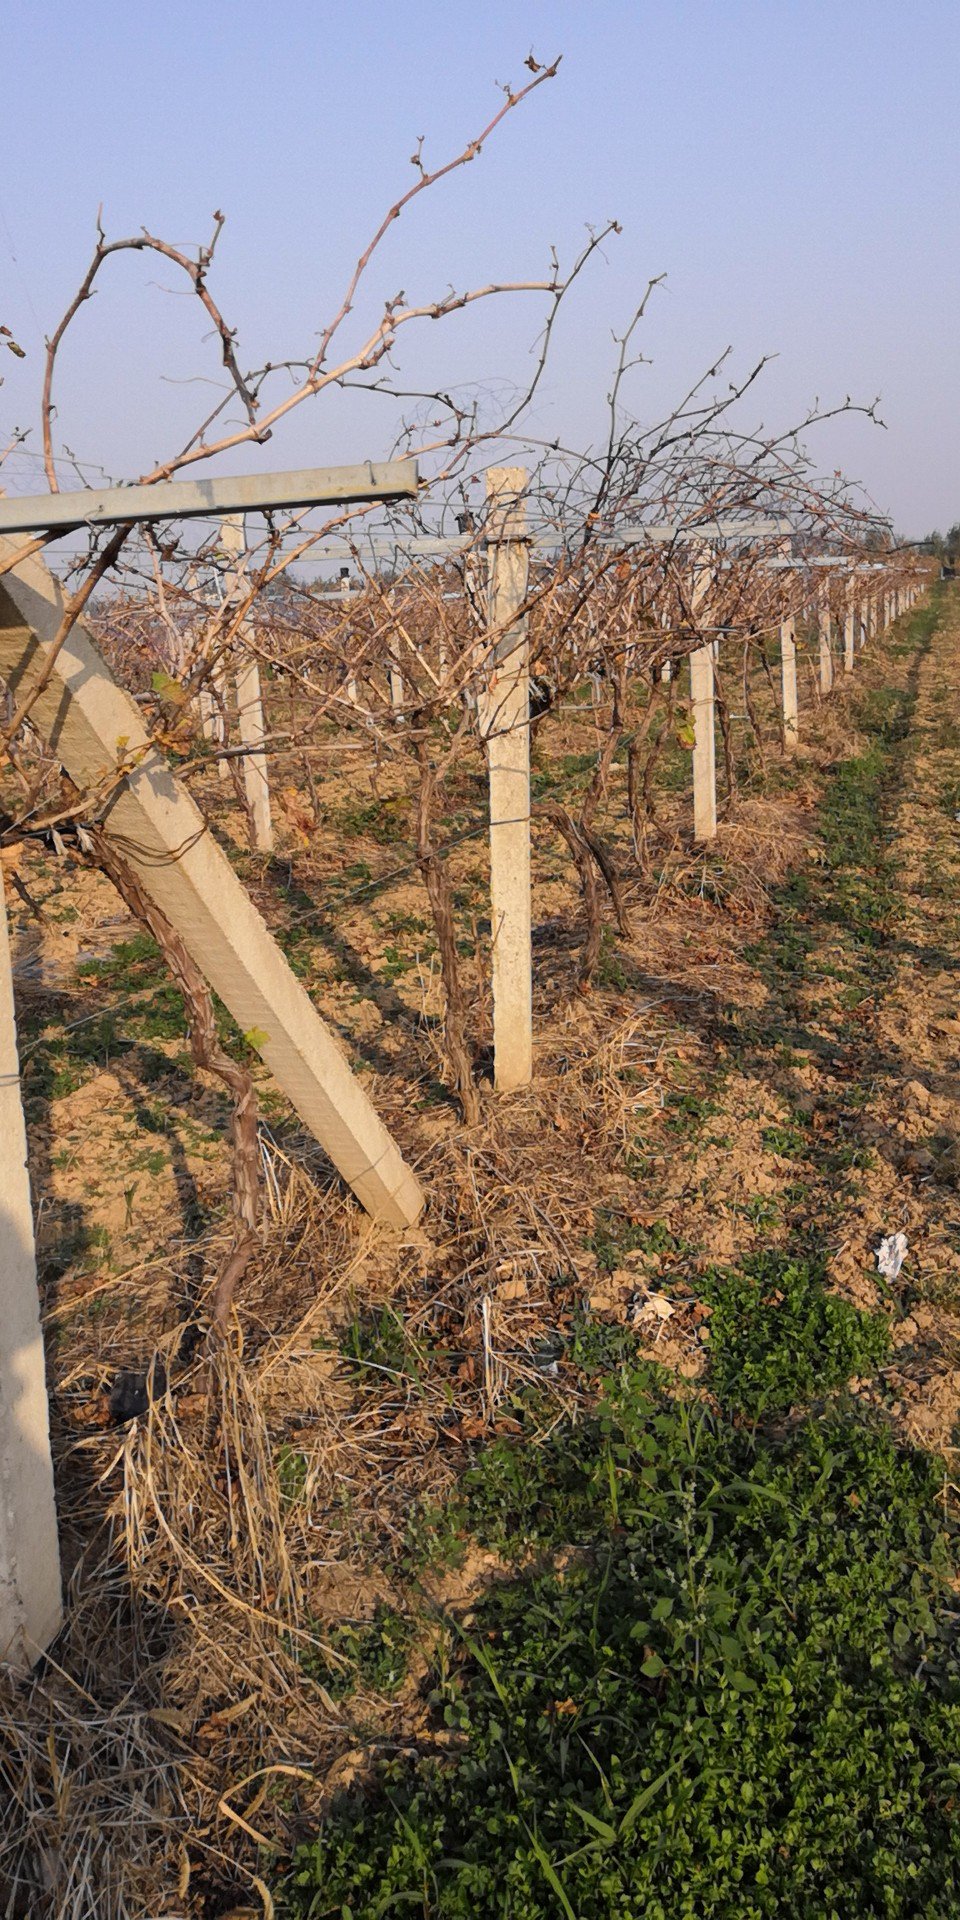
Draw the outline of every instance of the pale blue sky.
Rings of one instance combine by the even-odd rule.
[[[654,365],[637,375],[631,396],[640,417],[660,417],[693,375],[730,342],[740,369],[767,350],[781,356],[765,377],[761,410],[768,423],[787,423],[812,400],[881,395],[886,432],[849,420],[823,430],[814,445],[824,464],[857,475],[908,534],[960,517],[958,159],[959,0],[487,0],[487,4],[316,0],[7,0],[3,10],[4,110],[0,155],[0,314],[28,353],[24,363],[1,353],[0,427],[37,422],[42,334],[54,326],[89,259],[98,202],[112,237],[143,225],[181,243],[205,238],[215,206],[228,214],[214,283],[248,362],[307,353],[357,251],[386,205],[412,178],[407,157],[423,132],[428,159],[440,159],[480,127],[496,103],[495,82],[524,80],[524,56],[564,54],[561,71],[494,140],[478,162],[425,197],[389,242],[371,285],[372,304],[388,290],[430,298],[447,286],[539,274],[553,242],[569,260],[590,223],[616,216],[625,228],[578,290],[564,321],[539,415],[544,427],[581,440],[599,430],[611,339],[651,274],[667,273],[641,340]],[[206,391],[170,383],[218,367],[190,306],[159,289],[172,278],[138,256],[115,264],[99,298],[82,313],[59,383],[63,437],[82,457],[129,477],[170,451]],[[519,300],[424,329],[401,355],[402,375],[420,383],[523,378],[537,309]],[[312,405],[241,467],[377,457],[388,449],[392,421],[372,403],[358,398]]]

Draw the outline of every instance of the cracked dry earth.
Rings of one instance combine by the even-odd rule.
[[[950,1456],[960,1421],[960,1008],[960,595],[951,589],[896,628],[881,651],[858,660],[856,681],[844,694],[855,733],[852,755],[827,767],[809,856],[779,892],[769,926],[745,959],[741,977],[703,1026],[688,1089],[673,1094],[648,1148],[648,1192],[674,1244],[660,1262],[660,1280],[678,1309],[648,1350],[689,1376],[704,1371],[710,1326],[695,1322],[698,1273],[772,1247],[824,1255],[827,1286],[860,1308],[889,1316],[890,1354],[875,1376],[851,1386],[884,1406],[905,1438]],[[910,1251],[893,1285],[879,1276],[875,1251],[882,1236],[905,1231]]]

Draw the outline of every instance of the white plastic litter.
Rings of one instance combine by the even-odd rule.
[[[907,1234],[901,1231],[883,1238],[877,1250],[877,1262],[879,1274],[891,1281],[897,1278],[908,1250]]]

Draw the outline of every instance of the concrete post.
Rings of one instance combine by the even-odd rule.
[[[200,688],[198,702],[202,736],[211,746],[217,741],[217,728],[218,716],[214,699],[210,686],[205,683]]]
[[[205,741],[212,746],[215,742],[218,734],[218,717],[214,698],[209,684],[206,680],[200,688],[197,703],[202,735]],[[195,603],[199,596],[199,581],[195,566],[190,566],[187,578],[188,592]]]
[[[529,658],[526,616],[518,616],[527,593],[528,551],[523,493],[528,478],[523,468],[495,468],[487,473],[488,529],[488,626],[496,639],[485,669],[485,684],[478,703],[478,719],[487,750],[489,781],[493,1014],[496,1089],[508,1091],[528,1084],[532,1077],[532,972],[530,808]]]
[[[216,738],[224,748],[229,742],[228,697],[228,687],[222,645],[218,641],[217,652],[211,671],[212,696],[216,720]],[[217,774],[222,784],[230,781],[230,770],[228,760],[220,754],[217,760]],[[218,575],[217,582],[219,601],[222,608],[224,597],[222,584]]]
[[[670,631],[672,620],[671,610],[667,606],[663,606],[657,615],[661,629]],[[662,684],[669,684],[674,675],[674,663],[668,659],[661,667],[660,679]]]
[[[340,578],[341,584],[340,589],[345,619],[351,595],[349,568],[341,568]],[[346,694],[349,701],[354,705],[358,704],[358,693],[355,675],[349,669],[348,660],[348,676],[346,682]]]
[[[844,671],[848,674],[853,672],[855,663],[856,629],[856,610],[852,590],[848,590],[848,594],[844,620]]]
[[[50,651],[62,618],[63,590],[36,556],[0,579],[0,678],[22,699],[49,673],[30,716],[80,790],[108,791],[107,775],[121,766],[129,769],[107,804],[91,805],[107,838],[115,840],[144,887],[179,932],[196,963],[254,1045],[306,1125],[370,1214],[390,1225],[412,1225],[423,1205],[419,1186],[300,983],[296,979],[192,799],[148,740],[136,702],[116,684],[84,625],[76,623],[54,660]],[[17,545],[0,539],[0,558],[13,557]]]
[[[694,741],[692,762],[694,817],[694,838],[698,841],[711,841],[717,833],[716,793],[715,708],[714,660],[712,646],[708,643],[690,653],[690,680]]]
[[[694,744],[692,760],[693,786],[694,837],[698,842],[711,841],[717,834],[715,711],[715,644],[708,639],[690,654],[690,685]],[[691,599],[691,610],[695,615],[709,589],[711,574],[709,568],[700,568],[695,577]]]
[[[60,1571],[47,1401],[24,1121],[22,1109],[9,946],[0,873],[0,1663],[25,1672],[54,1638],[62,1622]]]
[[[213,696],[216,713],[218,739],[221,746],[226,747],[229,741],[228,698],[227,677],[221,663],[217,662],[212,672]],[[225,784],[230,781],[230,772],[228,760],[221,754],[217,760],[217,774],[220,781]]]
[[[245,750],[242,762],[244,787],[251,818],[254,849],[270,853],[274,844],[267,761],[264,746],[265,732],[258,661],[246,645],[253,637],[251,621],[245,618],[238,635],[238,663],[235,679],[240,739]],[[243,516],[236,515],[225,518],[221,526],[222,545],[236,562],[228,577],[228,588],[239,594],[243,589],[241,558],[245,551]]]
[[[785,751],[789,754],[795,753],[798,742],[798,710],[796,648],[796,619],[791,615],[782,621],[780,630],[781,648],[781,675],[784,743]]]
[[[819,679],[821,692],[829,692],[833,686],[833,661],[831,643],[831,619],[828,587],[822,586],[818,600]]]

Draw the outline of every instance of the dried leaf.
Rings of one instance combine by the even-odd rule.
[[[527,1283],[522,1279],[508,1279],[499,1284],[496,1289],[496,1298],[500,1301],[510,1302],[527,1298]]]
[[[643,1303],[640,1309],[640,1315],[652,1314],[664,1321],[673,1316],[675,1309],[673,1304],[666,1295],[659,1293],[651,1293]]]

